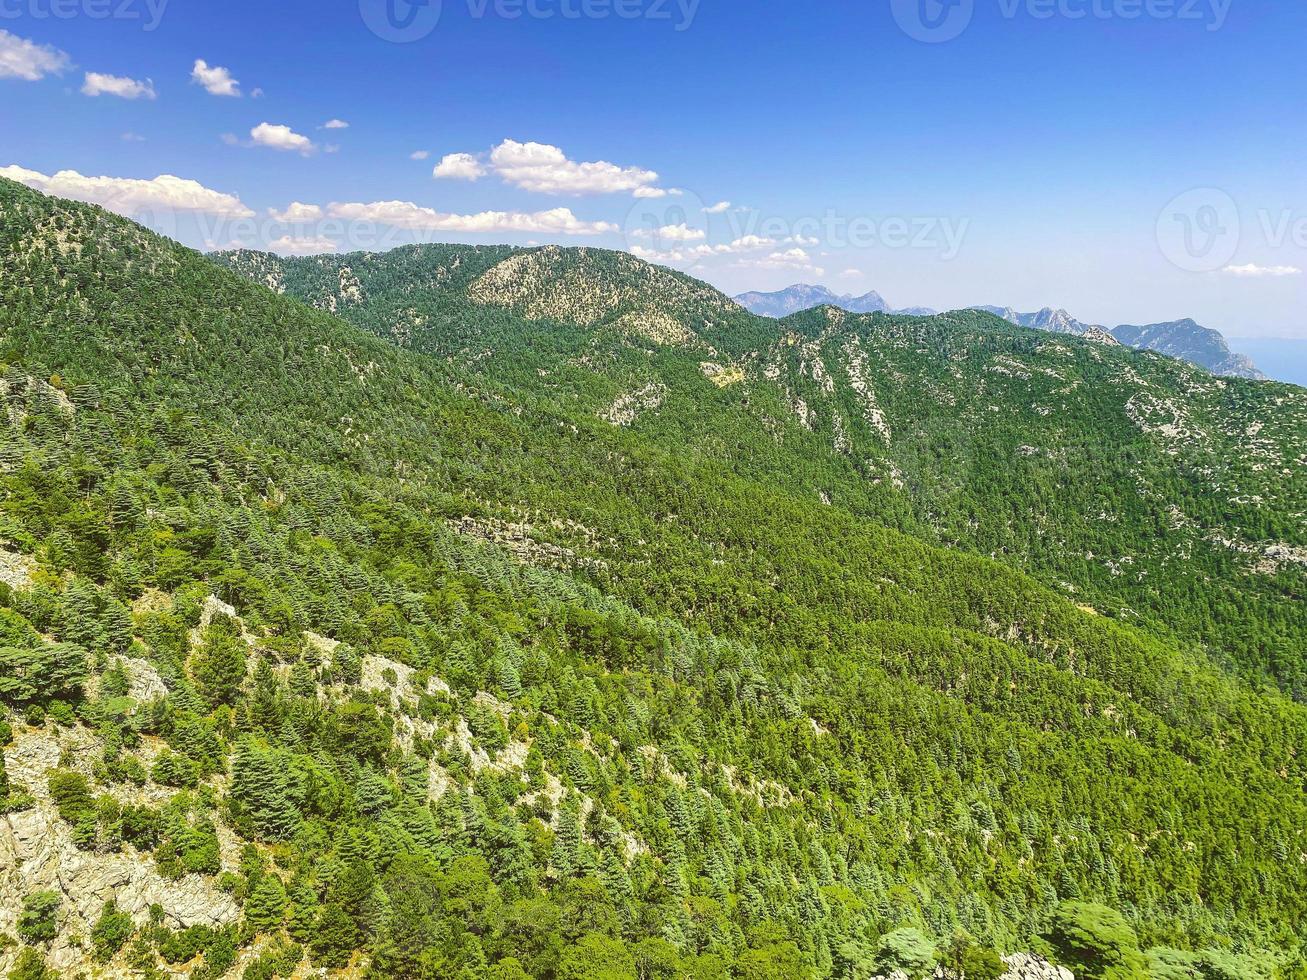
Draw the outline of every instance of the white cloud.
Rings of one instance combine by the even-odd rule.
[[[408,202],[393,201],[368,203],[332,203],[328,209],[330,217],[347,220],[366,221],[408,230],[477,233],[501,232],[506,233],[575,235],[588,236],[619,232],[619,228],[611,223],[581,221],[567,207],[532,213],[491,211],[468,215],[446,214]]]
[[[708,214],[719,214],[727,212],[731,207],[731,202],[727,201],[722,201],[711,206],[703,208],[703,213]]]
[[[320,236],[295,237],[289,236],[283,236],[268,244],[269,251],[290,255],[312,255],[337,252],[339,247],[336,242],[328,238]]]
[[[49,74],[60,74],[70,66],[71,61],[66,53],[47,45],[39,45],[0,29],[0,78],[14,78],[30,81],[37,81]]]
[[[857,269],[850,268],[842,271],[839,278],[849,280],[863,278],[864,273]]]
[[[486,169],[478,159],[471,154],[463,153],[454,153],[445,155],[433,171],[433,177],[439,179],[451,179],[475,181],[486,175]]]
[[[520,142],[510,139],[502,142],[486,154],[455,153],[447,155],[436,168],[434,177],[474,180],[492,173],[509,185],[535,193],[574,196],[626,193],[642,198],[660,198],[681,192],[655,187],[659,178],[657,172],[637,167],[623,167],[604,161],[580,162],[571,160],[556,146],[534,142]]]
[[[128,78],[93,72],[87,72],[81,91],[84,95],[95,97],[102,95],[110,95],[130,100],[141,98],[153,100],[157,97],[151,80],[140,81]]]
[[[496,173],[509,184],[530,191],[542,193],[576,195],[619,193],[653,185],[659,178],[656,172],[633,167],[623,168],[605,161],[587,162],[570,161],[559,147],[534,142],[522,143],[512,140],[505,140],[491,151],[490,162]]]
[[[120,214],[130,215],[145,209],[168,210],[179,212],[204,213],[233,218],[252,218],[255,214],[235,196],[211,190],[196,182],[170,175],[162,175],[149,180],[101,176],[97,177],[84,176],[76,171],[66,170],[49,176],[15,166],[0,168],[0,176],[14,180],[47,194],[101,205]]]
[[[701,241],[706,238],[706,234],[703,230],[690,227],[684,223],[663,226],[657,230],[645,229],[637,229],[632,232],[633,237],[648,239],[655,238],[672,242],[684,242]]]
[[[121,136],[121,140],[125,142],[145,142],[146,138],[134,132],[128,131],[130,132],[124,132]]]
[[[753,249],[774,247],[778,244],[774,239],[752,235],[747,235],[733,241],[729,246],[719,246],[730,251],[741,251]]]
[[[196,59],[191,76],[192,82],[204,87],[208,93],[216,96],[233,97],[241,97],[239,81],[235,80],[227,68],[218,66],[210,66],[202,59]],[[255,90],[251,97],[258,98],[262,90]]]
[[[324,124],[322,128],[329,130],[347,129],[350,125],[348,122],[338,119],[333,118]]]
[[[713,245],[702,243],[688,247],[679,247],[664,251],[634,245],[627,250],[632,254],[649,262],[665,264],[681,264],[716,257],[745,254],[777,246],[776,240],[754,235],[746,235],[727,244]],[[796,259],[783,260],[769,258],[763,259],[741,260],[735,264],[739,267],[796,267],[793,263]],[[685,225],[662,228],[657,232],[639,230],[632,232],[634,237],[643,238],[663,237],[670,241],[677,241],[677,234]],[[693,229],[685,229],[691,232],[690,236],[680,239],[688,243],[700,239],[703,234],[695,234]]]
[[[251,99],[258,99],[263,98],[265,94],[263,89],[256,87],[251,91],[250,96]]]
[[[1265,267],[1254,264],[1249,264],[1241,266],[1230,265],[1222,270],[1225,274],[1243,278],[1278,278],[1298,276],[1302,274],[1302,270],[1296,267],[1288,266],[1275,266]]]
[[[767,258],[773,261],[801,261],[806,262],[810,260],[809,254],[803,248],[794,248],[781,252],[776,252]]]
[[[430,155],[430,152],[426,150],[418,150],[410,154],[410,160],[423,161],[428,159]]]
[[[776,269],[798,270],[807,271],[816,274],[824,274],[824,270],[814,265],[811,256],[803,248],[793,248],[783,251],[772,252],[770,255],[738,260],[734,265],[739,268]]]
[[[744,254],[762,249],[775,247],[778,243],[773,239],[748,234],[727,244],[710,245],[705,243],[696,245],[692,248],[680,248],[670,251],[660,252],[638,246],[630,248],[631,253],[651,261],[677,262],[708,257]],[[646,239],[657,238],[672,242],[688,242],[700,241],[707,236],[700,230],[688,228],[684,224],[663,227],[657,231],[645,230],[636,230],[631,233],[633,237]]]
[[[810,237],[798,235],[786,240],[786,244],[793,244],[806,247],[815,247],[820,244],[820,240],[814,237]]]
[[[683,253],[673,252],[664,252],[633,244],[628,250],[630,254],[649,262],[661,262],[682,261],[684,257]]]
[[[282,151],[292,151],[307,155],[315,150],[316,146],[306,137],[291,130],[288,126],[263,122],[252,129],[250,135],[255,145],[263,146]]]
[[[317,205],[294,202],[288,206],[285,210],[280,212],[274,209],[269,209],[268,213],[276,221],[283,224],[302,224],[320,220],[323,216],[323,209]]]

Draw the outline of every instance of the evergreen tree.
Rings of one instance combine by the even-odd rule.
[[[234,704],[246,675],[246,648],[243,640],[233,624],[228,621],[216,619],[205,632],[200,649],[192,657],[190,671],[200,694],[211,707]]]
[[[255,931],[265,933],[274,931],[281,926],[287,905],[287,894],[279,878],[274,874],[265,874],[259,880],[244,903],[244,912],[246,920]]]

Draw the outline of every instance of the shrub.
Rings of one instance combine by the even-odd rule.
[[[58,914],[62,899],[59,893],[49,890],[34,892],[26,897],[17,925],[19,934],[26,942],[34,944],[53,941],[58,932]]]
[[[194,788],[199,784],[200,768],[198,764],[186,756],[165,751],[156,761],[151,771],[151,777],[156,783],[175,788]]]
[[[879,972],[885,975],[899,970],[914,980],[925,975],[934,965],[936,954],[934,944],[917,929],[909,927],[896,930],[882,937],[878,945],[875,962]]]
[[[118,910],[115,901],[111,900],[104,905],[100,916],[92,930],[91,936],[96,960],[101,963],[107,963],[122,949],[135,930],[131,916]]]
[[[38,950],[28,947],[21,952],[14,966],[8,974],[8,980],[56,980],[55,974],[47,969],[43,955]]]
[[[960,932],[955,936],[941,957],[941,964],[952,973],[959,976],[964,976],[969,980],[998,980],[1006,974],[1007,966],[996,951],[978,944],[967,934]]]
[[[1061,962],[1070,968],[1079,980],[1146,980],[1148,975],[1136,934],[1120,913],[1101,905],[1085,902],[1067,902],[1057,908],[1047,938]]]

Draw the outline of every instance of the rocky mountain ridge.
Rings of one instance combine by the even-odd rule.
[[[1233,352],[1219,332],[1201,326],[1191,319],[1141,326],[1123,325],[1113,328],[1082,322],[1063,309],[1046,308],[1033,313],[1021,313],[1010,307],[979,305],[970,308],[984,311],[1026,328],[1086,337],[1105,343],[1120,343],[1136,349],[1149,350],[1195,364],[1221,376],[1266,380],[1249,357]],[[925,307],[892,311],[878,293],[872,292],[865,297],[837,296],[825,287],[801,284],[773,293],[746,293],[736,297],[736,302],[760,315],[779,318],[821,305],[837,306],[850,312],[895,312],[908,315],[933,315],[935,311]]]

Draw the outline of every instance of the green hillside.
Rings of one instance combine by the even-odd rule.
[[[1082,480],[1131,473],[1156,507],[1117,502],[1132,545],[1170,505],[1234,538],[1300,548],[1301,470],[1278,477],[1249,451],[1300,452],[1302,403],[1296,389],[1222,383],[1166,361],[1006,329],[987,318],[758,321],[693,281],[614,254],[431,248],[369,259],[282,261],[241,253],[241,275],[119,218],[0,181],[0,632],[0,800],[0,969],[43,958],[56,975],[288,976],[300,961],[380,977],[566,980],[865,978],[899,965],[926,968],[928,945],[972,976],[996,976],[991,952],[1040,951],[1092,977],[1099,952],[1116,957],[1107,976],[1145,977],[1145,955],[1211,976],[1297,976],[1307,892],[1307,708],[1229,675],[1197,648],[1276,670],[1303,638],[1293,570],[1212,579],[1214,547],[1135,581],[1044,555],[1039,529],[1089,548],[1105,521],[1072,526],[1093,495]],[[1208,434],[1189,459],[1143,401],[1137,423],[1073,426],[1033,366],[1054,359],[1078,407],[1188,384],[1185,418]],[[1030,454],[1024,480],[994,454],[1035,418],[1066,426],[1067,468],[1034,497],[1048,460]],[[1228,625],[1202,619],[1212,591],[1250,631],[1247,647],[1216,647]],[[1261,510],[1216,503],[1194,475],[1212,465],[1223,486],[1264,497]],[[887,436],[858,378],[872,377]],[[931,378],[958,385],[932,408]],[[1130,394],[1112,387],[1130,370],[1145,378]],[[135,874],[109,905],[103,882]]]
[[[979,311],[930,318],[852,315],[833,308],[816,309],[779,322],[753,317],[707,286],[616,252],[548,249],[520,252],[425,245],[388,253],[294,259],[244,252],[216,257],[245,275],[262,275],[310,305],[321,306],[404,346],[444,358],[458,370],[548,401],[562,413],[618,420],[670,452],[729,463],[735,472],[801,496],[823,494],[837,506],[926,540],[990,557],[1029,573],[1076,602],[1204,655],[1255,682],[1277,683],[1299,700],[1307,698],[1307,602],[1307,391],[1291,386],[1216,378],[1188,364],[1103,343],[1016,327]]]

